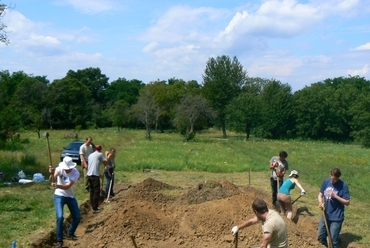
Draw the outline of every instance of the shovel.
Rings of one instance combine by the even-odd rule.
[[[299,196],[294,200],[291,202],[292,205],[299,199],[303,196],[301,195]]]
[[[111,178],[109,189],[108,196],[107,194],[107,199],[103,202],[109,203],[110,201],[109,200],[112,184],[112,183],[114,179],[114,173],[112,173]]]

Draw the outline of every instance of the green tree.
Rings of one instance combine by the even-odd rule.
[[[113,105],[116,101],[120,101],[122,100],[126,101],[129,105],[135,104],[137,102],[139,95],[140,89],[144,87],[146,85],[141,81],[136,79],[130,80],[128,80],[124,78],[120,78],[110,83],[105,92],[105,98],[108,105],[109,106]]]
[[[287,84],[283,84],[276,80],[270,80],[263,88],[261,94],[262,106],[263,124],[259,127],[261,127],[261,133],[260,135],[266,138],[279,139],[284,138],[291,135],[294,128],[293,108],[292,104],[293,102],[293,98],[291,86]]]
[[[227,114],[226,117],[228,124],[229,129],[236,132],[241,133],[246,133],[246,140],[248,140],[253,129],[257,127],[261,124],[262,120],[262,115],[261,110],[262,102],[259,96],[255,94],[243,93],[238,96],[238,97],[233,99],[228,105],[226,109]]]
[[[87,68],[80,70],[75,71],[77,72],[70,70],[68,71],[66,77],[78,80],[78,81],[86,86],[91,93],[92,98],[96,103],[100,105],[105,106],[106,102],[105,101],[105,91],[108,87],[109,83],[108,84],[109,78],[104,74],[102,74],[100,68],[95,68],[89,67],[91,68]]]
[[[201,123],[205,123],[210,120],[215,119],[216,115],[215,111],[210,107],[209,102],[205,98],[200,95],[186,95],[182,97],[182,98],[179,104],[175,108],[176,112],[176,116],[173,121],[175,126],[186,136],[186,140],[189,140],[195,137],[195,127],[197,123],[201,127]]]
[[[1,126],[0,135],[0,140],[6,140],[8,136],[12,133],[16,132],[21,127],[22,123],[19,113],[14,111],[14,107],[12,104],[14,96],[19,84],[24,80],[29,77],[27,74],[21,71],[10,74],[9,71],[1,71],[0,74],[0,128]]]
[[[13,97],[11,106],[13,107],[15,113],[16,113],[20,116],[23,127],[28,128],[32,127],[36,129],[36,130],[40,138],[40,130],[46,125],[46,121],[44,117],[43,112],[44,107],[48,104],[48,80],[42,80],[46,78],[40,77],[36,77],[30,76],[20,82]]]
[[[109,117],[113,125],[117,127],[118,129],[119,130],[125,126],[129,121],[130,117],[130,105],[124,100],[117,100],[109,110]]]
[[[231,58],[225,55],[214,58],[210,58],[207,62],[203,77],[203,84],[202,93],[205,98],[209,100],[212,107],[217,113],[218,118],[217,119],[222,129],[223,137],[227,137],[226,130],[226,107],[232,99],[238,96],[241,90],[241,87],[245,84],[247,77],[247,73],[236,57]]]
[[[145,88],[144,88],[140,91],[140,95],[137,103],[132,106],[131,108],[131,112],[132,116],[138,120],[145,126],[146,132],[146,138],[151,141],[151,134],[152,126],[156,121],[158,117],[160,111],[158,107],[155,102],[154,97],[150,91],[146,86]]]
[[[83,128],[86,128],[92,120],[92,116],[93,112],[92,107],[94,106],[90,91],[86,86],[76,79],[66,77],[59,80],[54,80],[49,89],[49,94],[50,103],[47,107],[49,108],[52,122],[55,128],[63,128],[72,129],[79,125]]]

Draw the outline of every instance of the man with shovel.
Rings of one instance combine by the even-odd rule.
[[[237,226],[234,226],[231,231],[233,235],[236,235],[240,229],[253,225],[260,222],[262,223],[263,236],[262,243],[257,247],[263,248],[272,247],[277,248],[275,247],[284,248],[288,248],[288,235],[287,228],[286,224],[280,215],[276,211],[268,209],[267,205],[265,201],[261,199],[256,199],[252,204],[252,208],[256,216],[248,220]]]
[[[58,167],[56,168],[49,166],[49,171],[55,179],[51,184],[55,190],[54,197],[54,202],[56,214],[56,220],[57,230],[56,234],[57,238],[57,244],[56,248],[62,248],[64,235],[63,234],[63,224],[64,220],[63,213],[64,205],[67,205],[72,217],[72,221],[67,231],[65,238],[72,240],[77,240],[77,236],[75,236],[75,232],[80,222],[81,218],[80,210],[76,199],[74,194],[73,187],[74,183],[78,181],[80,174],[76,168],[76,163],[73,162],[71,157],[65,156],[62,162],[60,162]]]
[[[273,156],[270,160],[269,169],[270,167],[271,172],[270,181],[272,193],[272,204],[276,209],[277,205],[277,197],[278,191],[282,184],[284,179],[284,175],[287,170],[289,170],[289,167],[288,162],[286,159],[288,156],[287,152],[283,151],[281,151],[278,156]]]
[[[321,218],[318,229],[318,241],[324,245],[324,246],[328,247],[328,240],[329,242],[330,248],[339,248],[339,236],[344,218],[344,212],[345,206],[350,206],[350,196],[348,187],[346,183],[340,179],[341,173],[340,168],[333,168],[330,172],[330,177],[324,180],[321,186],[320,191],[318,195],[318,205],[323,211],[323,215]]]

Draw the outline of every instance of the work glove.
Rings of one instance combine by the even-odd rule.
[[[301,192],[301,196],[304,196],[306,193],[304,189],[302,189]]]
[[[234,226],[231,231],[234,236],[238,231],[238,226]]]

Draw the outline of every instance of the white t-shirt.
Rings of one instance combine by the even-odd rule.
[[[55,169],[58,174],[57,179],[56,181],[57,185],[66,185],[69,181],[73,181],[75,183],[78,181],[80,174],[78,170],[74,168],[72,169],[70,173],[66,173],[66,171],[61,169],[60,167],[55,168]],[[68,189],[67,190],[56,188],[54,194],[57,195],[61,196],[75,198],[73,188],[74,185],[73,185]]]
[[[86,160],[87,162],[88,160],[88,158],[91,153],[93,153],[93,146],[90,144],[88,147],[84,142],[84,144],[80,146],[79,153],[79,154],[84,156]]]
[[[90,155],[88,159],[89,163],[88,169],[87,172],[87,176],[99,176],[100,174],[100,172],[99,167],[102,162],[106,160],[105,159],[101,152],[97,151],[96,151],[91,154]]]

